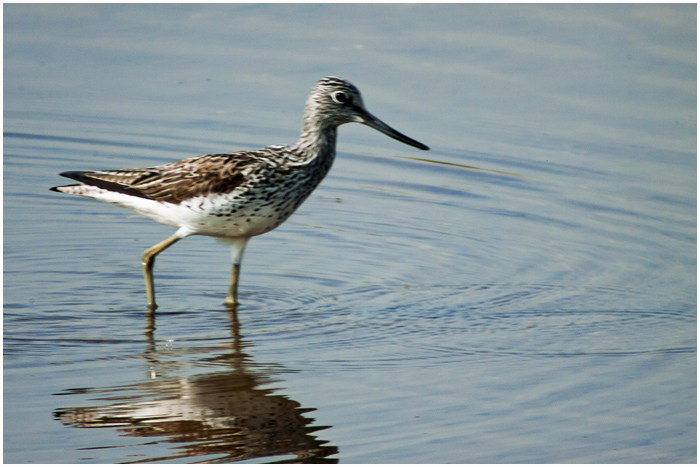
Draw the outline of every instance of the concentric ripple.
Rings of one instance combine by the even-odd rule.
[[[596,289],[545,285],[525,285],[493,284],[452,287],[366,286],[348,290],[335,297],[287,296],[281,292],[248,309],[241,309],[243,315],[263,313],[259,320],[248,316],[242,318],[256,335],[254,341],[274,346],[278,352],[303,341],[307,365],[317,368],[329,367],[368,368],[399,364],[407,359],[436,365],[448,361],[492,358],[514,355],[537,358],[558,358],[625,355],[654,352],[663,353],[694,352],[693,316],[675,312],[645,312],[615,307],[613,302],[634,295],[643,302],[641,291],[624,291],[607,288]],[[653,336],[647,335],[650,328],[657,330]],[[585,308],[572,306],[585,303]]]

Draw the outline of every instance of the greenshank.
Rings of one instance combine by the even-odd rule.
[[[133,169],[64,172],[59,175],[81,182],[77,184],[50,188],[55,191],[77,195],[130,209],[155,221],[177,228],[175,234],[143,252],[142,260],[149,309],[156,310],[153,270],[155,257],[181,239],[193,235],[211,236],[231,246],[233,267],[226,304],[236,306],[241,260],[247,243],[251,237],[267,233],[282,224],[302,203],[321,182],[332,166],[335,156],[337,128],[343,124],[355,122],[369,126],[401,142],[422,150],[429,150],[427,146],[393,129],[367,111],[357,88],[348,81],[333,77],[325,77],[315,84],[306,103],[301,135],[296,145],[272,146],[256,150],[198,156],[154,167]]]

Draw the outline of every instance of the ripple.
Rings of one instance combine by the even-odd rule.
[[[397,286],[393,287],[365,286],[347,290],[338,296],[326,297],[310,294],[294,297],[281,291],[265,297],[254,309],[266,313],[250,322],[246,316],[244,328],[253,330],[255,341],[269,344],[272,338],[277,349],[303,342],[308,357],[307,365],[315,369],[384,367],[410,360],[427,364],[516,356],[532,358],[619,357],[656,353],[694,353],[694,316],[676,311],[641,312],[633,310],[597,307],[569,308],[562,305],[585,296],[588,303],[609,303],[612,297],[643,292],[609,288],[567,287],[548,285],[491,285],[417,287]],[[253,310],[246,306],[243,317]],[[648,329],[656,330],[651,336]]]

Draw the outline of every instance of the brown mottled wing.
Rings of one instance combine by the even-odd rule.
[[[245,182],[247,169],[255,170],[261,161],[250,151],[240,153],[217,154],[195,157],[151,168],[82,172],[65,172],[60,175],[94,186],[139,197],[177,204],[184,200],[192,197],[214,193],[228,193]]]

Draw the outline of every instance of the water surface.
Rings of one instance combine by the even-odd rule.
[[[122,5],[6,5],[4,12],[4,461],[13,463],[267,461],[295,460],[351,463],[696,462],[696,11],[694,5]],[[209,238],[188,238],[158,257],[155,274],[160,306],[153,323],[148,321],[139,255],[173,231],[128,211],[51,191],[61,171],[151,166],[199,154],[290,143],[297,139],[304,101],[314,81],[328,74],[350,79],[360,88],[369,111],[432,149],[420,152],[357,124],[340,128],[338,158],[329,176],[293,217],[274,232],[253,239],[246,250],[237,315],[224,307],[230,264],[226,247]]]

